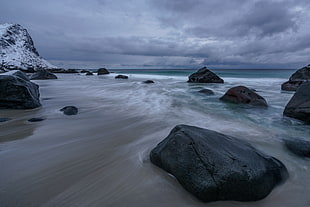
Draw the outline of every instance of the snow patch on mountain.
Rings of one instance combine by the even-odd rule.
[[[38,70],[43,69],[58,68],[51,64],[42,58],[34,46],[33,40],[25,28],[18,24],[0,24],[0,54],[1,56],[0,61],[0,65],[3,70],[21,69],[29,72]]]

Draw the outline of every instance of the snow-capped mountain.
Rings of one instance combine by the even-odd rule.
[[[30,72],[39,70],[43,68],[45,69],[52,68],[58,68],[51,64],[42,58],[34,46],[33,40],[25,28],[18,24],[0,24],[0,56],[1,54],[0,62],[0,66],[3,70],[18,69],[24,70]]]

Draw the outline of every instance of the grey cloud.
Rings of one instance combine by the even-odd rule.
[[[238,21],[232,23],[232,27],[234,24],[239,31],[239,34],[252,32],[262,36],[277,34],[289,30],[297,30],[297,25],[294,19],[294,12],[289,11],[289,7],[281,2],[263,1],[259,1],[253,5]]]
[[[8,22],[19,23],[28,29],[33,38],[37,48],[43,57],[63,65],[67,64],[71,67],[75,64],[79,66],[88,64],[92,66],[105,64],[116,67],[156,67],[156,65],[166,67],[190,67],[205,64],[214,67],[278,67],[282,65],[286,67],[291,67],[309,62],[309,57],[307,53],[310,49],[310,21],[309,9],[310,4],[309,0],[257,0],[253,1],[241,0],[132,0],[125,1],[115,0],[92,0],[88,1],[74,0],[65,1],[57,0],[47,2],[36,0],[2,0],[0,10],[0,22]]]

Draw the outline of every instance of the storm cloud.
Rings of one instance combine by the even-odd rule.
[[[59,0],[50,1],[30,0],[2,0],[0,10],[0,23],[19,23],[29,31],[41,56],[60,67],[93,68],[104,66],[110,68],[195,68],[206,65],[212,68],[297,68],[310,63],[310,2],[306,0],[255,0],[251,1],[241,0],[232,1],[228,0],[131,0],[124,1],[116,0],[92,0],[88,1],[74,0],[63,1]]]

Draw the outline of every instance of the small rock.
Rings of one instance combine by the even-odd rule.
[[[45,118],[32,118],[27,121],[31,122],[39,122],[45,120]]]
[[[154,83],[154,81],[152,80],[145,80],[147,81],[143,81],[143,83],[148,84]]]
[[[295,154],[302,157],[310,157],[310,141],[294,139],[295,140],[291,140],[285,139],[284,141],[285,145],[287,148],[288,149]]]
[[[89,71],[85,74],[88,75],[86,76],[93,75],[93,73]]]
[[[124,75],[119,75],[115,76],[115,79],[128,79],[128,76]]]
[[[214,92],[212,90],[208,89],[202,89],[197,92],[202,93],[206,95],[214,95]]]
[[[239,103],[255,105],[260,106],[268,106],[266,100],[261,96],[252,90],[244,86],[238,86],[230,89],[219,99],[226,102],[237,103]]]
[[[78,108],[74,106],[65,106],[64,108],[60,109],[61,112],[62,110],[64,114],[67,115],[76,115],[78,112]]]

